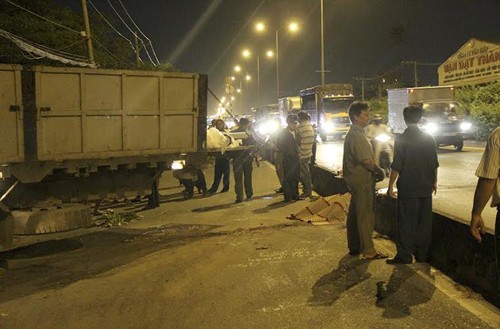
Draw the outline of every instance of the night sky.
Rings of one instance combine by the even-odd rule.
[[[151,39],[161,61],[169,61],[182,71],[208,73],[210,89],[222,95],[224,76],[231,75],[234,64],[241,64],[252,77],[256,78],[256,59],[245,62],[240,55],[242,48],[247,47],[261,52],[269,48],[274,49],[274,30],[270,30],[264,35],[256,34],[253,23],[262,19],[279,30],[280,93],[282,97],[296,95],[301,89],[320,84],[320,14],[320,0],[122,0],[128,10],[139,26]],[[327,83],[342,82],[357,83],[352,77],[374,77],[383,74],[403,60],[429,64],[442,63],[472,37],[500,43],[500,0],[324,0],[325,12],[325,70],[332,71],[324,76]],[[262,103],[276,103],[276,74],[274,61],[266,60],[262,53],[260,70]],[[419,85],[437,84],[437,65],[419,65]],[[291,17],[301,23],[300,33],[292,36],[287,33],[285,25]],[[256,100],[256,83],[255,78],[248,86],[246,94],[248,105]],[[102,11],[110,12],[106,0],[93,0]],[[390,31],[403,31],[403,41],[398,45]]]

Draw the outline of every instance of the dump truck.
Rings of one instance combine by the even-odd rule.
[[[354,100],[353,89],[351,84],[326,84],[328,85],[317,86],[301,90],[300,93],[302,107],[301,109],[309,114],[311,118],[311,122],[316,125],[318,133],[322,140],[326,141],[329,136],[339,139],[346,134],[350,126],[350,122],[348,114],[349,107]]]
[[[33,209],[49,200],[58,200],[63,203],[79,203],[101,200],[107,198],[150,195],[158,177],[177,160],[199,165],[205,161],[206,153],[204,146],[206,137],[207,93],[208,87],[207,76],[195,73],[119,70],[39,66],[0,65],[0,175],[0,196],[4,205],[11,209]],[[72,228],[56,223],[44,233]]]
[[[463,147],[463,141],[470,136],[472,125],[466,115],[467,112],[455,98],[455,88],[452,86],[434,86],[430,87],[422,87],[391,89],[387,90],[388,98],[388,124],[395,134],[401,134],[406,128],[403,116],[403,109],[408,106],[420,106],[423,110],[423,118],[419,124],[420,128],[434,137],[438,146],[443,145],[453,145],[456,151],[461,151]]]

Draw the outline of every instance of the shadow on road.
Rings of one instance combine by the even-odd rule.
[[[230,209],[228,208],[238,207],[242,205],[241,203],[237,204],[233,202],[230,203],[222,204],[214,206],[202,207],[193,209],[192,212],[206,212],[224,209]]]
[[[329,273],[321,277],[312,288],[312,297],[309,298],[308,303],[311,306],[327,306],[331,305],[346,291],[369,278],[371,274],[367,272],[370,261],[360,259],[346,254],[339,262],[338,267]]]
[[[114,228],[99,232],[92,233],[69,239],[47,241],[1,253],[0,258],[7,262],[8,270],[0,276],[0,303],[30,295],[46,289],[61,289],[75,282],[101,275],[112,270],[126,265],[155,252],[185,245],[221,234],[210,232],[219,226],[215,225],[187,225],[165,226],[147,229]]]
[[[390,278],[388,282],[377,282],[377,307],[384,308],[383,317],[392,319],[406,317],[411,314],[411,306],[422,304],[430,301],[435,290],[434,282],[434,278],[430,271],[430,265],[422,263],[410,266],[406,265],[401,265],[395,266]]]

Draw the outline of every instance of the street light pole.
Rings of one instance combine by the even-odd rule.
[[[257,95],[258,93],[257,98],[258,102],[257,103],[259,107],[260,105],[260,57],[261,56],[257,55]]]
[[[321,32],[321,85],[325,85],[325,77],[324,58],[324,16],[323,12],[324,8],[324,2],[325,1],[321,0],[321,16],[320,20]]]
[[[275,33],[276,51],[276,87],[277,101],[278,101],[280,97],[279,90],[279,46],[278,31],[279,30],[275,29]]]

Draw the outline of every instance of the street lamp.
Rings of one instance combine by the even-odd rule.
[[[279,29],[275,28],[273,28],[275,32],[275,47],[276,53],[275,51],[276,65],[276,92],[278,101],[280,97],[279,92]],[[299,30],[299,26],[296,22],[292,22],[288,24],[287,28],[291,33],[295,33]],[[258,22],[255,26],[256,31],[261,33],[266,31],[266,25],[262,22]]]
[[[240,75],[243,69],[240,65],[235,65],[233,68],[234,72],[236,72],[239,76],[239,88],[236,89],[236,93],[240,95],[240,97],[239,95],[241,109],[243,112],[244,108],[244,104],[242,88],[242,81],[243,77]],[[248,88],[248,83],[251,79],[251,76],[247,73],[244,77],[247,83],[247,90]],[[231,81],[235,81],[236,77],[235,76],[231,76]],[[250,53],[249,50],[247,54],[247,52],[245,52],[249,57]]]
[[[257,104],[260,105],[260,57],[258,53],[257,53],[256,57],[257,63]],[[247,59],[251,57],[252,56],[252,52],[248,49],[244,49],[243,51],[242,49],[242,57],[243,57]],[[267,50],[265,54],[266,54],[266,57],[271,58],[274,56],[274,52],[271,50]],[[248,82],[251,79],[247,79]]]

